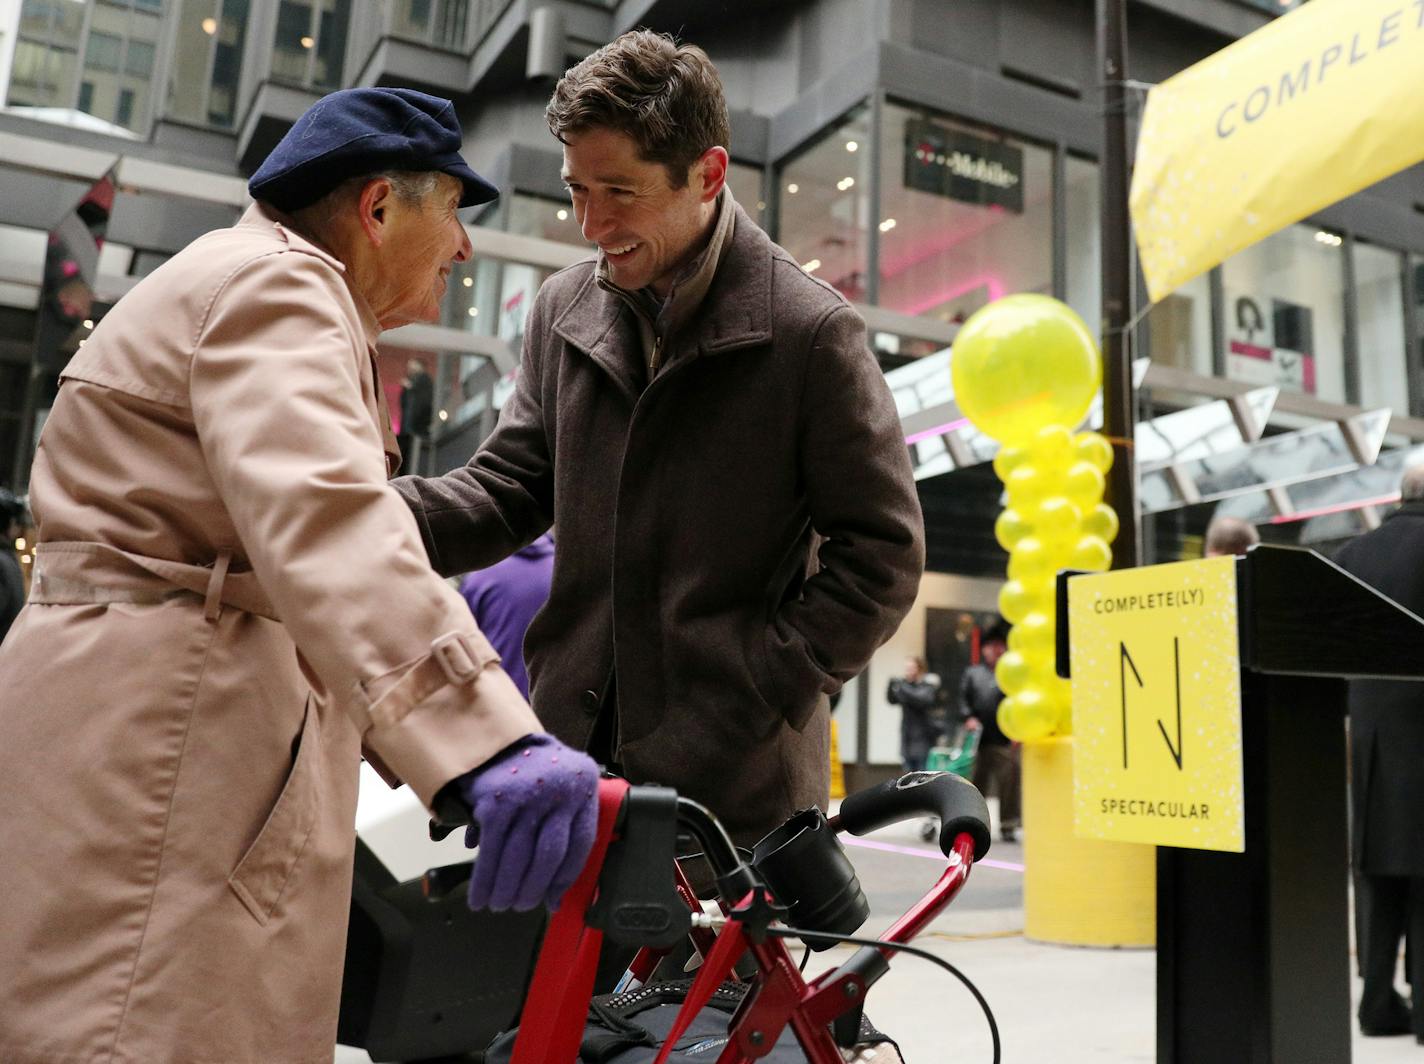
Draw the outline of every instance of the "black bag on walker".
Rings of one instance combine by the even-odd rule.
[[[691,987],[691,978],[652,984],[627,992],[593,998],[578,1058],[579,1064],[650,1064],[654,1061]],[[706,1006],[696,1015],[668,1058],[670,1064],[703,1064],[717,1059],[728,1039],[728,1024],[747,991],[746,983],[726,982],[717,988]],[[789,1024],[762,1061],[772,1064],[805,1064],[806,1059]],[[496,1038],[485,1055],[485,1064],[509,1064],[517,1032],[512,1030]],[[883,1043],[892,1048],[894,1044],[862,1018],[859,1045]]]

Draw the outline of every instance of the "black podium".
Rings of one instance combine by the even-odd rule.
[[[1159,847],[1157,867],[1157,1064],[1347,1064],[1351,1056],[1350,963],[1348,947],[1349,835],[1347,831],[1346,678],[1424,679],[1424,621],[1310,550],[1260,545],[1238,560],[1245,848],[1243,854]],[[1070,639],[1065,573],[1059,580],[1058,664],[1067,676]]]

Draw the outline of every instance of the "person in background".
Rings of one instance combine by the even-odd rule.
[[[597,766],[544,733],[458,594],[432,571],[409,511],[386,484],[397,461],[374,356],[383,329],[436,318],[450,269],[473,251],[457,211],[498,194],[464,162],[452,103],[413,90],[372,88],[331,93],[306,110],[248,182],[254,202],[234,227],[206,233],[125,293],[70,362],[40,438],[29,484],[38,538],[30,599],[0,649],[0,899],[0,1057],[5,1063],[222,1061],[226,1064],[330,1061],[335,1047],[352,872],[360,756],[446,821],[475,820],[481,839],[468,894],[472,908],[554,906],[582,869],[597,825]]]
[[[938,731],[933,712],[937,702],[940,687],[938,679],[928,676],[925,660],[917,655],[905,658],[904,677],[890,680],[886,696],[888,702],[902,707],[901,744],[902,764],[907,772],[924,771],[929,752],[937,737]]]
[[[549,596],[553,570],[555,549],[552,536],[546,533],[508,557],[485,569],[467,574],[461,581],[460,589],[479,627],[499,654],[504,668],[526,699],[530,696],[529,681],[523,651],[523,643],[528,627]]]
[[[407,365],[407,375],[404,380],[400,398],[400,432],[397,439],[405,472],[417,472],[424,464],[424,453],[429,444],[433,416],[434,394],[434,382],[421,361],[412,358]]]
[[[6,489],[0,488],[0,530],[3,530],[4,542],[0,544],[0,642],[2,642],[24,604],[25,596],[23,574],[16,552],[16,540],[24,534],[25,507],[22,500]]]
[[[1353,680],[1349,685],[1352,856],[1356,889],[1356,938],[1364,987],[1357,1015],[1362,1034],[1376,1036],[1412,1033],[1424,1043],[1424,931],[1424,684],[1394,680]],[[1332,559],[1341,567],[1416,614],[1424,614],[1424,464],[1407,467],[1401,481],[1401,505],[1377,528],[1347,543]],[[1408,937],[1409,980],[1415,989],[1412,1007],[1394,987],[1401,940]]]
[[[1239,518],[1228,516],[1219,516],[1212,519],[1208,526],[1204,543],[1204,557],[1211,557],[1241,555],[1260,542],[1259,534],[1254,525]]]
[[[1000,621],[987,629],[981,642],[981,660],[967,669],[961,681],[960,694],[960,713],[967,727],[981,730],[971,782],[987,798],[992,793],[998,796],[1001,839],[1014,843],[1021,823],[1021,789],[1019,748],[999,728],[997,712],[1004,695],[995,678],[994,669],[1006,648],[1007,627]]]

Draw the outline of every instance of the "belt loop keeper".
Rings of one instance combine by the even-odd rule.
[[[232,557],[232,551],[225,551],[219,554],[213,566],[205,597],[205,618],[212,623],[217,620],[221,611],[223,589]]]

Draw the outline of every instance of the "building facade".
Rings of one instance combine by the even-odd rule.
[[[541,117],[553,80],[571,63],[625,30],[646,25],[704,46],[722,72],[733,121],[731,186],[737,199],[795,258],[861,308],[907,421],[932,419],[956,325],[998,295],[1029,290],[1064,298],[1096,330],[1100,317],[1100,114],[1093,0],[11,0],[0,8],[0,238],[0,482],[20,487],[57,371],[93,321],[134,282],[204,230],[232,223],[245,204],[241,183],[304,108],[331,89],[356,85],[403,85],[454,98],[466,131],[466,157],[505,192],[474,224],[475,258],[456,273],[440,325],[390,338],[384,368],[393,398],[405,360],[419,357],[437,375],[439,423],[421,464],[428,471],[461,463],[491,428],[515,367],[524,315],[545,276],[587,252],[559,180],[560,154]],[[1217,505],[1256,520],[1270,539],[1329,543],[1371,525],[1424,431],[1424,168],[1415,167],[1262,241],[1148,309],[1144,292],[1131,339],[1142,379],[1139,454],[1166,440],[1143,472],[1148,558],[1188,556]],[[924,602],[990,611],[1005,558],[991,536],[999,491],[980,441],[932,430],[914,442],[932,552]],[[1134,119],[1146,89],[1297,6],[1297,0],[1130,0],[1128,57]],[[58,231],[83,244],[71,216],[107,175],[112,186],[87,273],[92,299],[81,319],[45,327],[46,267]],[[883,653],[887,662],[923,646],[923,628]]]

